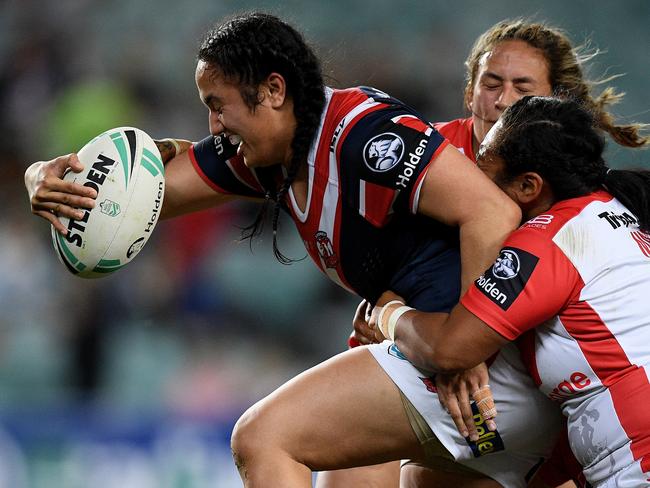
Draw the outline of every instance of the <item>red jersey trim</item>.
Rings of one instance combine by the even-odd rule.
[[[442,151],[449,144],[449,140],[444,140],[439,146],[434,153],[431,158],[429,162],[419,175],[414,185],[409,198],[409,207],[414,215],[417,213],[417,208],[419,204],[419,197],[422,184],[423,184],[424,178],[432,164]]]
[[[191,145],[188,151],[191,163],[197,173],[204,182],[215,191],[222,194],[232,195],[235,193],[227,191],[219,186],[210,179],[203,171],[197,162],[196,157],[194,151],[194,145]]]

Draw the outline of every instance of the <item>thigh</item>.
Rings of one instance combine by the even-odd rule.
[[[459,471],[454,470],[452,465],[449,469],[443,469],[439,467],[434,468],[412,463],[407,463],[402,468],[401,475],[400,488],[437,487],[435,486],[446,487],[481,488],[502,488],[501,484],[492,479],[482,475]]]
[[[340,354],[302,373],[256,404],[243,416],[243,422],[259,441],[268,443],[270,447],[287,452],[292,458],[316,471],[339,469],[378,463],[406,458],[422,459],[422,449],[409,423],[397,388],[366,348],[360,347]]]
[[[392,461],[392,462],[376,465],[330,471],[319,473],[317,477],[316,488],[342,488],[346,487],[363,488],[398,488],[400,477],[400,461]]]

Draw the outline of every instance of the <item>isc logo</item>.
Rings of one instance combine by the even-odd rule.
[[[572,395],[590,385],[591,381],[583,372],[575,372],[571,374],[569,379],[561,381],[552,391],[548,396],[552,400],[561,402],[567,399]]]

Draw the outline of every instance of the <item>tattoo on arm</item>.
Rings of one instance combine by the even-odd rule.
[[[171,160],[176,154],[176,147],[170,139],[164,139],[162,140],[156,140],[154,141],[161,155],[162,161],[164,165]]]

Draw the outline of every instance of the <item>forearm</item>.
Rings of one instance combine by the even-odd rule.
[[[461,280],[461,294],[465,292],[474,281],[494,262],[505,239],[520,224],[520,211],[512,202],[504,202],[508,204],[502,207],[493,206],[493,211],[499,214],[494,214],[488,211],[472,219],[460,224]],[[500,215],[496,219],[495,215]]]
[[[168,161],[165,166],[165,194],[160,219],[166,219],[214,207],[239,197],[217,192],[204,181],[194,168],[187,149]]]
[[[193,143],[189,140],[169,138],[157,140],[154,141],[160,153],[163,164],[166,164],[175,157],[187,151]]]
[[[438,313],[425,313],[408,307],[402,308],[402,303],[388,303],[383,311],[373,312],[377,326],[385,336],[395,341],[399,349],[413,365],[425,371],[453,373],[472,368],[484,361],[498,350],[507,340],[496,332],[461,305],[457,305],[450,314]]]
[[[395,342],[399,349],[409,360],[415,367],[426,372],[433,373],[439,370],[439,365],[431,360],[435,355],[434,346],[439,343],[442,330],[448,314],[436,313],[427,313],[416,311],[406,313],[400,317],[394,335]]]

